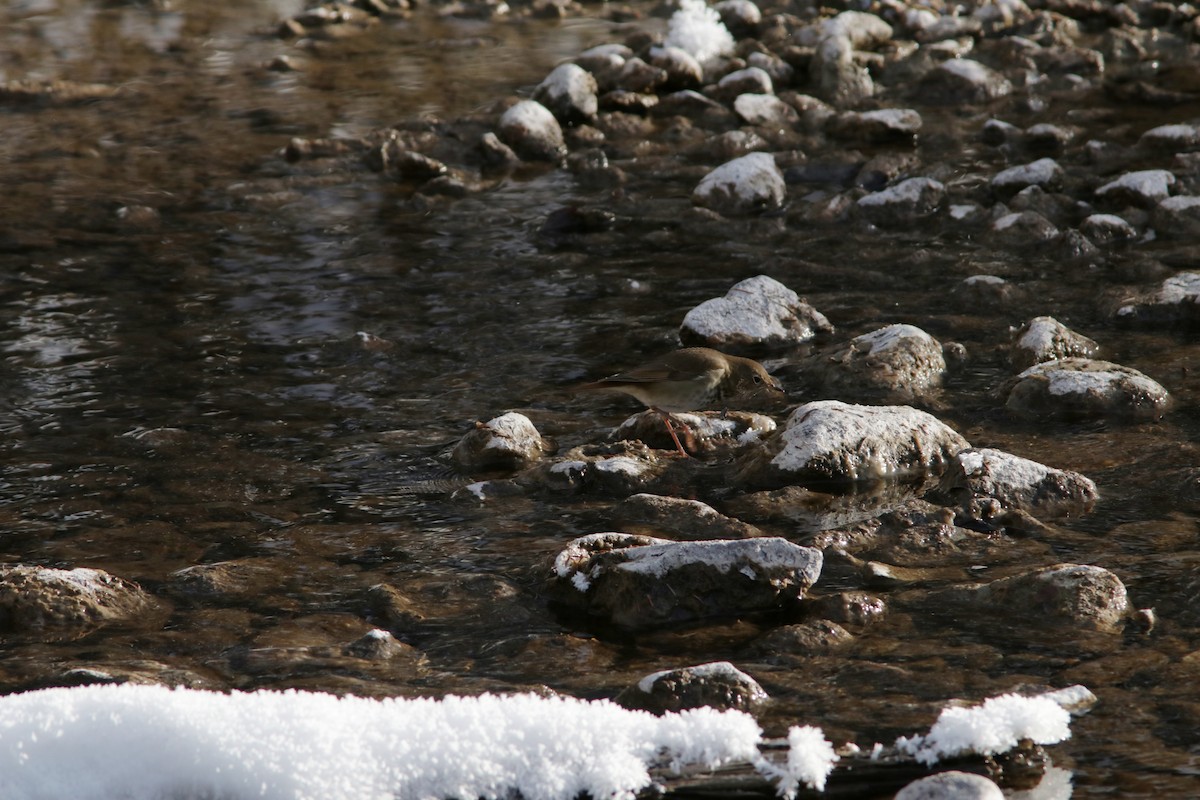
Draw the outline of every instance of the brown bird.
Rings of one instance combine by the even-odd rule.
[[[780,382],[769,374],[761,364],[751,359],[728,355],[709,348],[695,347],[674,351],[630,370],[578,387],[582,390],[613,391],[631,395],[660,415],[679,452],[687,456],[670,421],[670,413],[718,408],[727,409],[733,404],[766,397],[782,397],[783,391]]]

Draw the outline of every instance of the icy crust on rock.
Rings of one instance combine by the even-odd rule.
[[[0,698],[0,796],[7,798],[70,798],[74,800],[158,800],[169,797],[256,798],[260,800],[332,800],[336,798],[391,798],[395,800],[502,798],[518,795],[529,800],[561,800],[585,794],[598,799],[629,800],[651,784],[650,765],[714,767],[732,761],[759,762],[760,728],[747,713],[702,708],[658,716],[622,708],[611,702],[530,695],[372,699],[303,692],[222,693],[139,685],[47,689]]]
[[[616,565],[616,569],[660,578],[673,571],[689,565],[706,565],[724,574],[736,570],[755,580],[762,578],[773,583],[771,575],[786,574],[790,577],[800,576],[805,584],[810,585],[819,577],[822,565],[822,553],[818,549],[800,546],[778,537],[764,537],[750,540],[715,540],[687,543],[671,542],[626,550],[629,559]]]
[[[922,736],[902,737],[896,741],[897,749],[928,765],[943,759],[966,754],[992,755],[1014,749],[1023,738],[1042,745],[1055,744],[1070,738],[1070,714],[1052,699],[1043,696],[1031,697],[1010,694],[992,698],[973,708],[952,707],[944,709],[928,734]]]
[[[832,465],[830,477],[852,480],[871,480],[892,478],[926,468],[968,447],[966,440],[932,415],[906,406],[867,406],[846,404],[839,401],[816,401],[804,405],[794,411],[781,434],[782,448],[771,460],[771,466],[785,472],[799,472],[823,465]]]

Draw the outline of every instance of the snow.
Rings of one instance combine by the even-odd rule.
[[[800,782],[818,791],[824,791],[826,781],[838,758],[832,745],[825,737],[821,729],[810,726],[796,726],[789,729],[788,738],[789,751],[786,766],[786,775],[778,786],[780,794],[786,797],[793,797]]]
[[[720,56],[732,53],[735,45],[733,37],[723,24],[717,11],[708,7],[704,0],[681,0],[680,7],[672,16],[668,23],[668,30],[664,44],[682,49],[698,60],[702,65]]]
[[[977,707],[951,707],[944,709],[927,735],[901,738],[896,741],[896,747],[901,752],[914,757],[918,762],[929,765],[942,759],[968,753],[988,755],[1004,752],[1016,746],[1021,739],[1029,739],[1038,744],[1055,744],[1070,738],[1069,715],[1054,699],[1046,697],[1025,697],[1013,694],[990,698]]]
[[[744,713],[701,708],[659,717],[622,708],[610,702],[524,695],[375,700],[296,691],[225,694],[157,686],[123,685],[48,689],[0,698],[0,796],[12,800],[149,800],[218,797],[228,800],[403,800],[521,796],[530,800],[567,800],[578,795],[625,800],[652,783],[647,767],[655,764],[715,766],[732,761],[758,762],[761,732],[754,718]]]

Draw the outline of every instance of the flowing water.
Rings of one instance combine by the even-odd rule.
[[[0,646],[0,691],[47,684],[70,669],[133,670],[155,661],[189,684],[220,688],[297,687],[378,695],[550,689],[605,698],[650,671],[726,657],[755,676],[778,701],[763,718],[772,735],[799,721],[865,746],[922,728],[943,699],[998,694],[1022,683],[1086,683],[1102,700],[1054,757],[1074,772],[1076,796],[1188,796],[1200,766],[1198,566],[1195,332],[1118,330],[1105,303],[1195,260],[1187,245],[1144,244],[1090,265],[993,247],[973,239],[819,226],[733,241],[673,235],[688,190],[666,185],[624,233],[552,240],[538,232],[549,212],[589,198],[565,170],[531,169],[457,202],[422,204],[376,174],[328,172],[319,160],[291,166],[281,155],[290,137],[354,136],[425,114],[451,119],[528,89],[560,61],[593,44],[623,39],[627,25],[594,18],[487,22],[423,14],[308,51],[273,35],[294,2],[179,2],[169,6],[33,0],[0,9],[0,80],[65,80],[121,87],[117,96],[92,102],[0,106],[0,552],[5,563],[98,567],[137,582],[162,600],[162,616],[134,629],[105,629],[77,642],[41,642],[15,637]],[[600,437],[634,407],[573,397],[565,388],[670,349],[685,310],[760,272],[804,294],[847,337],[903,321],[965,346],[972,357],[948,379],[943,417],[972,441],[1089,475],[1104,497],[1093,515],[1070,522],[1052,542],[1014,544],[1018,563],[1093,562],[1120,574],[1138,607],[1155,607],[1163,622],[1151,635],[1061,637],[948,614],[931,619],[898,613],[834,656],[776,661],[746,648],[767,623],[746,621],[625,638],[555,617],[539,593],[546,562],[571,537],[606,529],[606,502],[533,495],[480,506],[449,500],[446,450],[476,421],[518,408],[564,447]],[[1141,369],[1171,390],[1176,406],[1161,423],[1024,423],[1009,417],[994,392],[1007,376],[1007,327],[1046,313],[1101,341],[1106,358]],[[387,625],[421,656],[368,669],[302,649],[348,643],[382,620],[366,590],[381,583],[398,587],[414,607]],[[211,598],[172,591],[172,572],[194,565],[239,560],[251,566],[235,588]],[[965,276],[999,274],[1027,291],[1017,304],[985,304],[953,290]],[[921,147],[961,149],[964,163],[980,145],[954,134],[955,114]],[[266,68],[280,54],[304,62],[297,72]],[[119,210],[142,206],[158,210],[146,219]],[[360,330],[388,344],[365,347]]]

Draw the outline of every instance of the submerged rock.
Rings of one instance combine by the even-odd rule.
[[[531,421],[523,415],[515,412],[509,412],[485,422],[476,422],[475,427],[457,443],[451,454],[452,459],[462,468],[469,471],[496,470],[515,471],[526,467],[554,449],[553,445],[541,436]]]
[[[742,215],[774,210],[781,207],[786,196],[786,188],[782,174],[771,155],[766,153],[751,153],[723,164],[707,174],[697,186],[692,195],[692,200],[694,204],[728,215]]]
[[[686,344],[702,345],[722,349],[752,346],[767,347],[782,347],[806,341],[819,334],[831,333],[834,329],[825,316],[800,298],[795,292],[765,274],[739,281],[723,297],[707,300],[689,311],[685,316],[680,331],[680,338]]]
[[[778,537],[681,543],[622,533],[599,533],[573,540],[555,559],[551,589],[563,605],[622,628],[644,629],[775,609],[799,600],[820,575],[823,554],[818,550],[796,545]]]
[[[656,451],[639,442],[620,441],[609,445],[586,445],[575,448],[553,462],[543,462],[520,474],[517,479],[520,485],[536,489],[594,493],[623,496],[645,491],[653,491],[670,467],[675,454],[663,457]]]
[[[782,654],[800,655],[809,656],[826,654],[853,641],[853,635],[843,627],[835,622],[822,619],[775,628],[754,643],[754,650],[767,657]]]
[[[1123,322],[1150,324],[1171,324],[1192,325],[1200,323],[1200,272],[1183,272],[1166,279],[1158,290],[1123,300],[1116,313],[1116,318]]]
[[[703,502],[683,498],[640,493],[624,499],[612,511],[613,521],[624,530],[635,533],[689,541],[719,539],[738,539],[759,537],[766,535],[754,526],[723,514]]]
[[[57,637],[79,637],[104,624],[135,621],[155,608],[155,602],[138,585],[101,570],[88,568],[62,569],[22,565],[0,566],[0,632],[19,635],[36,634]]]
[[[1137,420],[1158,419],[1167,411],[1169,397],[1167,390],[1137,370],[1110,362],[1083,358],[1067,358],[1033,365],[1012,380],[1007,391],[1006,408],[1022,417],[1041,418],[1048,415],[1083,417],[1113,417]]]
[[[940,474],[954,456],[969,446],[963,437],[930,414],[905,406],[872,406],[852,405],[836,401],[815,401],[801,406],[792,413],[782,431],[769,438],[762,447],[747,452],[738,463],[738,478],[747,485],[763,487],[820,483],[851,484],[856,482],[888,480],[922,482]]]
[[[940,208],[946,193],[945,186],[939,181],[925,177],[908,178],[884,190],[863,196],[856,202],[859,209],[868,220],[875,224],[885,226],[902,226],[932,215]]]
[[[953,58],[942,63],[928,72],[920,82],[915,93],[916,98],[930,103],[942,105],[979,104],[990,102],[1009,95],[1013,88],[1011,82],[1001,74],[978,62],[963,58]]]
[[[1012,343],[1010,351],[1010,361],[1015,369],[1023,370],[1035,364],[1072,357],[1090,358],[1098,352],[1099,346],[1095,341],[1071,330],[1053,317],[1042,316],[1034,318],[1012,333]]]
[[[695,708],[710,707],[719,710],[735,709],[751,713],[769,699],[767,693],[757,681],[728,662],[723,661],[657,672],[646,676],[636,684],[623,690],[613,701],[626,708],[643,710],[661,714]]]

